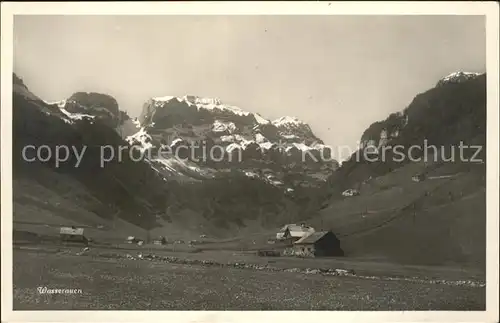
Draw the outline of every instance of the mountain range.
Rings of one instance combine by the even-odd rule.
[[[338,234],[348,255],[381,257],[406,263],[438,263],[442,260],[468,263],[481,263],[481,234],[485,216],[484,196],[485,192],[485,164],[460,161],[444,162],[441,154],[432,162],[415,162],[407,158],[397,161],[390,149],[382,160],[381,148],[399,145],[405,148],[406,157],[411,146],[419,147],[416,157],[422,157],[428,144],[438,146],[448,153],[459,143],[484,147],[476,157],[484,159],[486,152],[486,74],[457,72],[438,80],[429,90],[416,95],[406,108],[374,123],[361,134],[361,149],[341,164],[331,158],[331,151],[307,124],[293,117],[284,117],[274,120],[225,104],[221,100],[190,95],[156,97],[145,100],[141,114],[132,118],[120,108],[117,100],[107,94],[78,92],[59,102],[46,102],[31,92],[18,75],[13,76],[13,161],[15,230],[30,230],[28,223],[71,224],[110,228],[105,234],[122,240],[124,233],[140,228],[173,236],[197,236],[201,234],[229,237],[248,231],[266,231],[290,223],[306,221],[319,229],[331,229]],[[56,168],[54,156],[48,156],[47,161],[26,162],[21,156],[26,145],[57,147],[63,145],[87,150],[78,167],[74,167],[78,159],[73,156]],[[138,161],[126,152],[120,161],[114,158],[101,168],[100,155],[103,146],[136,148],[138,152],[149,156]],[[472,215],[461,204],[461,199],[448,200],[444,198],[459,188],[462,197],[470,193],[478,214]],[[418,241],[423,237],[429,240],[424,245],[442,242],[442,252],[426,258]],[[456,182],[425,181],[416,184],[410,179],[416,173],[426,173],[429,177],[452,176]],[[423,218],[421,226],[399,225],[418,212],[429,215]],[[351,187],[361,192],[359,196],[347,198],[340,194]],[[206,151],[218,151],[217,158],[206,158]],[[469,240],[465,226],[477,229]],[[459,232],[450,239],[447,234],[451,229]],[[368,148],[372,150],[369,161],[364,153]],[[404,233],[408,236],[407,243],[399,241]],[[476,155],[473,149],[468,149],[465,156]],[[158,154],[162,149],[169,151],[168,155]],[[398,244],[406,246],[407,251],[397,248]],[[191,152],[182,148],[196,146]],[[459,223],[448,214],[453,212]]]
[[[298,185],[320,185],[338,166],[338,162],[331,157],[331,149],[315,136],[309,125],[294,117],[285,116],[273,121],[267,120],[257,113],[250,113],[237,107],[225,105],[219,99],[198,97],[189,95],[179,97],[169,96],[152,98],[146,101],[139,117],[131,119],[126,113],[119,111],[116,100],[104,94],[94,93],[76,93],[68,99],[58,102],[47,102],[51,105],[55,105],[72,120],[84,118],[89,120],[96,118],[117,130],[130,145],[138,147],[143,153],[148,150],[147,154],[153,167],[166,178],[184,180],[194,180],[213,177],[216,173],[232,171],[238,171],[250,177],[258,177],[274,185],[284,187],[289,190]]]
[[[54,217],[56,222],[73,221],[76,214],[81,213],[93,223],[121,220],[139,227],[151,229],[169,226],[180,232],[188,230],[219,233],[233,227],[245,227],[246,220],[275,226],[298,216],[311,206],[309,202],[324,183],[335,167],[335,161],[299,163],[301,156],[295,154],[297,147],[305,148],[306,144],[318,143],[309,150],[317,149],[323,144],[314,135],[309,126],[293,118],[284,118],[275,122],[267,122],[260,116],[225,106],[217,100],[200,99],[195,97],[151,99],[146,102],[142,114],[133,120],[119,108],[115,99],[106,94],[77,92],[67,99],[56,102],[46,102],[31,92],[19,76],[14,75],[13,106],[14,169],[15,189],[19,184],[24,188],[15,194],[16,213],[31,218],[32,210],[25,210],[37,197],[28,187],[44,191],[56,201],[58,211],[54,214],[54,205],[50,202],[38,202],[37,207],[43,207],[48,217]],[[223,160],[217,163],[210,160],[195,161],[199,155],[182,157],[176,154],[150,157],[151,151],[167,145],[171,147],[186,141],[216,143],[229,154],[233,149],[241,151],[242,159],[233,163]],[[38,146],[47,145],[53,151],[59,146],[65,145],[79,151],[86,150],[81,162],[73,154],[57,168],[54,154],[44,161],[28,162],[22,158],[23,148],[29,145]],[[136,159],[126,151],[121,158],[113,158],[102,168],[101,160],[103,146],[113,147],[115,152],[122,147],[134,147],[143,152],[150,150],[142,158]],[[284,151],[275,151],[274,146],[283,139]],[[258,148],[269,147],[264,153]]]

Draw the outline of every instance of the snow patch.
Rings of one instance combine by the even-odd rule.
[[[472,79],[477,78],[480,74],[481,73],[460,71],[458,72],[454,72],[446,76],[440,80],[437,84],[440,85],[448,83],[458,83]]]
[[[66,104],[66,100],[52,101],[46,101],[44,100],[45,103],[49,105],[56,105],[60,108],[64,108]]]
[[[167,102],[175,98],[175,96],[164,96],[160,97],[155,97],[151,99],[154,101],[163,102]]]
[[[254,115],[258,122],[267,123],[265,119],[261,117],[241,109],[239,107],[227,105],[222,103],[220,99],[216,98],[212,98],[202,97],[190,95],[185,95],[181,97],[170,96],[155,97],[151,100],[160,104],[166,103],[174,99],[180,102],[184,102],[190,106],[196,106],[198,110],[200,109],[226,111],[236,115],[245,116]]]
[[[183,141],[183,139],[179,138],[174,139],[171,143],[170,146],[171,147],[172,147],[176,145],[178,143]]]
[[[132,118],[132,123],[134,124],[136,128],[141,128],[141,125],[139,120],[137,119],[139,118],[134,118],[133,120]]]
[[[239,147],[244,148],[250,144],[253,143],[255,143],[255,141],[246,139],[246,138],[238,134],[233,134],[235,135],[231,135],[221,136],[220,139],[221,141],[226,142],[230,142],[236,144],[238,144]]]
[[[66,115],[66,116],[72,120],[82,120],[85,118],[95,119],[95,116],[87,114],[77,113],[73,113],[69,112],[65,109],[64,108],[60,108],[60,111]]]
[[[221,99],[215,98],[202,97],[191,95],[186,95],[181,98],[181,100],[197,105],[222,105]]]
[[[272,122],[264,118],[257,113],[255,113],[254,116],[257,122],[257,123],[261,124],[266,125],[271,123]]]
[[[441,79],[444,81],[448,81],[461,77],[473,77],[481,75],[479,74],[481,73],[471,72],[457,71],[459,72],[454,72]]]
[[[255,136],[255,141],[260,144],[261,143],[267,142],[268,141],[267,138],[262,135],[263,134],[257,133]]]
[[[269,142],[265,142],[263,143],[259,143],[259,146],[262,148],[260,149],[268,150],[272,148],[273,144],[274,143]]]
[[[230,135],[223,135],[225,136],[221,136],[220,139],[221,141],[226,142],[234,142],[234,136]]]
[[[245,175],[251,178],[256,178],[260,176],[256,173],[251,171],[245,171]]]
[[[218,120],[217,120],[213,123],[212,127],[212,131],[217,132],[223,132],[228,131],[231,133],[232,133],[237,129],[235,124],[232,122],[225,122]]]
[[[305,124],[297,118],[296,117],[284,116],[280,118],[273,121],[272,120],[272,124],[278,127],[282,126],[291,125],[297,126]]]
[[[241,110],[240,108],[233,106],[221,105],[207,104],[205,105],[197,105],[198,110],[199,109],[214,110],[226,111],[230,112],[236,115],[245,116],[251,115],[249,114],[251,113]]]
[[[140,145],[139,149],[143,152],[146,150],[150,149],[153,147],[152,143],[152,139],[150,135],[146,132],[144,127],[142,127],[138,132],[133,135],[129,136],[126,137],[126,141],[131,145],[135,145],[139,144]]]

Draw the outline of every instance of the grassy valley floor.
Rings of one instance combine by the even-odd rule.
[[[60,251],[37,248],[24,247],[14,249],[13,279],[14,283],[13,299],[14,310],[64,310],[77,309],[104,310],[108,309],[145,310],[484,310],[486,298],[484,285],[459,285],[435,283],[423,280],[395,280],[380,276],[376,279],[342,276],[329,276],[287,272],[271,272],[245,269],[125,259],[110,259],[91,252],[80,256],[70,250]],[[52,295],[38,293],[37,287],[52,288],[76,288],[82,290],[82,294]],[[266,260],[281,267],[289,261],[289,267],[300,267],[299,260]],[[402,267],[401,274],[410,275],[415,272],[427,273],[416,268],[410,269]],[[450,270],[450,277],[458,278],[457,273]],[[308,259],[301,266],[312,266]],[[121,253],[138,254],[128,250]],[[254,257],[262,262],[265,258]],[[180,254],[176,257],[190,257]],[[438,276],[446,274],[441,270]],[[429,267],[426,272],[431,276]],[[380,272],[381,268],[374,268]]]

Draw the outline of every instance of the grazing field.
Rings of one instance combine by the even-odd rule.
[[[65,252],[36,248],[16,249],[14,250],[13,279],[14,310],[115,309],[144,310],[485,310],[485,287],[480,285],[473,286],[432,283],[428,281],[393,280],[384,278],[374,279],[344,276],[330,276],[280,271],[276,272],[208,266],[125,259],[113,259],[91,254],[78,256],[69,250]],[[82,290],[82,294],[39,294],[36,287],[73,288]]]
[[[486,255],[486,190],[482,165],[470,165],[471,170],[461,173],[456,173],[450,178],[429,179],[418,183],[411,181],[411,174],[424,171],[424,165],[410,164],[385,175],[368,181],[360,187],[361,196],[332,201],[329,207],[323,210],[320,217],[309,222],[314,228],[331,228],[341,242],[341,246],[347,257],[366,258],[375,258],[394,263],[421,265],[443,265],[472,268],[485,271]],[[454,165],[447,164],[427,174],[440,175],[454,169]]]

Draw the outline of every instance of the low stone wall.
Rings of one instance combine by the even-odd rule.
[[[144,254],[140,253],[136,257],[129,254],[109,253],[100,253],[99,257],[117,259],[141,260],[162,262],[187,265],[197,265],[224,268],[247,269],[276,272],[289,272],[309,274],[318,274],[340,276],[353,275],[355,274],[353,270],[338,269],[328,268],[329,269],[299,268],[280,268],[267,265],[251,264],[240,262],[233,262],[223,263],[209,260],[187,259],[170,256],[160,256],[152,254]]]
[[[453,281],[440,279],[422,279],[410,277],[386,277],[374,276],[358,275],[352,270],[329,268],[279,268],[267,265],[251,264],[240,262],[233,262],[223,263],[209,260],[187,259],[170,256],[160,256],[152,254],[144,254],[140,253],[136,256],[120,253],[107,253],[89,254],[89,249],[86,248],[75,255],[117,259],[143,261],[152,261],[177,264],[186,265],[197,265],[209,267],[244,269],[272,272],[301,273],[302,274],[316,274],[330,276],[343,276],[363,279],[380,280],[403,281],[425,284],[438,284],[460,286],[475,287],[483,288],[486,286],[485,282],[468,280]],[[69,251],[59,253],[69,254]]]

